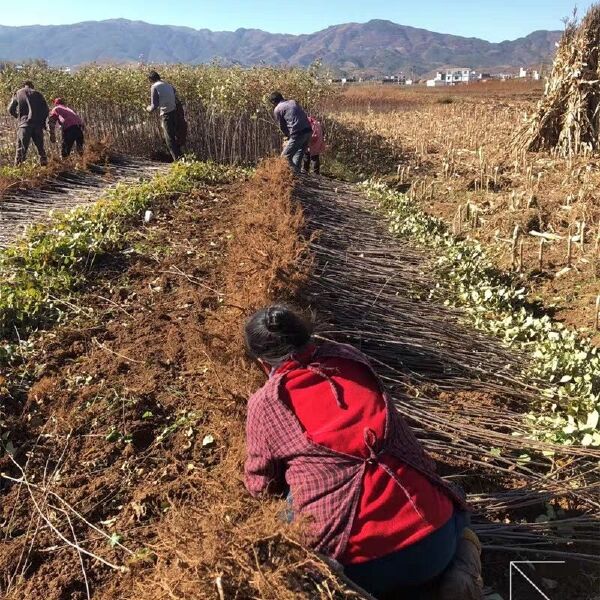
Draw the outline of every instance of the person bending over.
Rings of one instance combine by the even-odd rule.
[[[74,145],[78,154],[83,154],[84,142],[84,126],[83,121],[79,115],[72,109],[65,105],[61,98],[56,98],[53,102],[53,108],[50,113],[48,121],[50,126],[50,141],[56,142],[55,131],[56,122],[60,125],[62,133],[61,155],[64,159],[69,156]]]
[[[47,103],[43,95],[34,88],[34,84],[30,81],[25,81],[20,89],[16,92],[8,106],[8,113],[18,120],[18,127],[16,149],[15,164],[19,165],[25,161],[30,143],[33,142],[38,152],[41,165],[46,165],[48,161],[44,146],[44,133],[49,112]]]
[[[308,117],[302,107],[294,100],[285,100],[283,96],[280,92],[274,92],[270,95],[269,99],[274,108],[274,116],[284,136],[287,140],[284,146],[281,156],[286,158],[295,173],[300,173],[303,158],[310,143],[312,132],[311,126]]]
[[[377,598],[417,597],[435,588],[442,599],[469,600],[481,597],[480,546],[475,534],[468,527],[468,509],[461,494],[438,476],[433,462],[426,454],[414,434],[393,406],[366,357],[352,346],[331,342],[315,343],[310,324],[292,309],[277,304],[255,312],[245,324],[245,337],[248,353],[259,361],[269,379],[248,401],[245,485],[253,497],[265,494],[287,495],[292,514],[308,516],[313,548],[341,563],[347,576]]]
[[[174,87],[169,83],[162,80],[159,74],[155,71],[150,71],[148,78],[151,83],[151,102],[147,109],[148,112],[159,111],[165,142],[170,153],[174,161],[178,160],[181,156],[181,145],[178,138],[178,130],[180,126],[178,122],[179,115],[177,95]]]

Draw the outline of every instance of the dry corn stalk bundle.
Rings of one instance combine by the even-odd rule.
[[[600,4],[594,4],[580,23],[573,19],[567,24],[564,34],[558,46],[551,76],[546,85],[545,93],[536,110],[525,126],[516,136],[516,146],[534,151],[554,149],[559,155],[568,156],[596,150],[600,147],[599,135],[600,131],[600,71],[598,57],[600,42]]]

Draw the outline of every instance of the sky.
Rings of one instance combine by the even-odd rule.
[[[570,15],[574,7],[574,0],[408,0],[307,0],[290,2],[285,0],[220,0],[216,1],[188,0],[127,0],[75,1],[67,3],[57,3],[46,0],[27,0],[27,10],[2,10],[0,18],[0,25],[63,24],[89,20],[124,18],[159,24],[179,25],[216,30],[234,30],[240,27],[257,28],[276,33],[311,33],[332,25],[349,22],[365,22],[371,19],[386,19],[402,24],[438,32],[485,39],[494,42],[521,37],[539,29],[563,29],[561,19]],[[593,0],[580,0],[578,7],[581,14],[592,4]]]

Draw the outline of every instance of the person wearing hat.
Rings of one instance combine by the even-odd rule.
[[[82,154],[84,146],[84,126],[83,121],[79,115],[72,109],[65,105],[63,99],[57,97],[53,102],[53,108],[50,113],[48,120],[50,128],[50,138],[51,142],[56,142],[55,131],[55,127],[57,122],[61,128],[62,134],[62,141],[61,154],[64,159],[69,156],[74,145],[78,154]]]

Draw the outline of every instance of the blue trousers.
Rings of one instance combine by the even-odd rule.
[[[307,131],[291,136],[283,150],[282,156],[286,158],[293,169],[296,173],[299,173],[301,169],[303,159],[310,142],[312,134],[310,129]]]
[[[469,514],[462,511],[456,511],[445,525],[418,542],[391,554],[363,563],[344,567],[344,573],[357,584],[375,597],[384,597],[392,593],[399,600],[404,597],[402,591],[411,600],[419,598],[419,588],[435,581],[449,565],[455,554],[458,542],[469,521]]]

